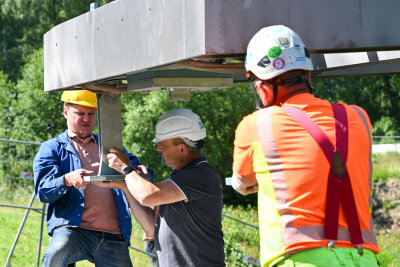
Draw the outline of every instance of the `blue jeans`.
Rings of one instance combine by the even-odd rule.
[[[118,235],[79,228],[65,227],[61,227],[56,229],[43,256],[42,266],[44,267],[63,266],[83,260],[87,260],[95,264],[96,267],[121,266],[127,266],[131,267],[132,263],[129,254],[128,243],[125,242],[122,235]]]

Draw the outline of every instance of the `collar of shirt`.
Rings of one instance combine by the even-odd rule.
[[[311,94],[309,93],[301,92],[303,93],[296,94],[285,100],[282,106],[285,105],[303,106],[305,104],[303,103],[308,103],[308,101],[313,101],[311,100],[316,98]]]
[[[177,174],[185,169],[190,167],[193,166],[204,163],[207,163],[208,162],[206,158],[207,157],[200,157],[196,159],[195,159],[182,168],[183,169],[178,170],[174,170],[171,174],[171,176],[173,176]]]
[[[84,139],[80,138],[77,134],[72,132],[73,131],[68,130],[68,135],[70,139],[78,143],[85,143],[87,144],[91,142],[92,141],[96,143],[96,140],[92,132],[89,137],[88,137]]]

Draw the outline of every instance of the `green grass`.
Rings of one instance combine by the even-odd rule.
[[[381,266],[392,267],[396,267],[400,266],[400,230],[397,228],[392,231],[388,232],[384,231],[378,233],[377,238],[380,249],[380,253],[378,255],[378,259],[381,265]]]
[[[231,219],[223,217],[223,228],[225,247],[225,260],[228,266],[235,266],[240,267],[249,266],[255,266],[251,264],[242,261],[243,257],[247,255],[255,258],[259,258],[259,233],[258,229],[246,225]],[[258,215],[256,211],[250,207],[240,207],[224,206],[223,213],[253,225],[258,225]]]
[[[36,262],[36,258],[39,238],[40,222],[41,217],[39,213],[33,212],[32,210],[27,219],[23,230],[21,234],[17,245],[14,251],[14,256],[10,262],[15,266],[34,266]],[[24,215],[24,210],[18,209],[0,207],[0,224],[3,230],[0,236],[0,265],[5,263],[21,223]],[[48,238],[45,232],[43,241],[42,254],[43,256],[44,249],[48,243]],[[14,259],[17,259],[18,264],[14,264]]]
[[[396,152],[387,152],[389,153],[381,154],[373,154],[372,158],[373,164],[373,178],[374,180],[391,178],[400,178],[400,153]]]
[[[394,267],[400,266],[400,230],[397,226],[393,231],[383,230],[379,230],[377,233],[377,238],[380,249],[380,253],[378,255],[378,259],[380,262],[381,266]],[[396,152],[390,152],[382,154],[373,154],[372,158],[373,162],[373,179],[380,183],[384,183],[386,179],[391,178],[400,178],[400,153]],[[385,211],[395,208],[398,205],[396,200],[391,200],[389,201],[384,201],[383,204]]]

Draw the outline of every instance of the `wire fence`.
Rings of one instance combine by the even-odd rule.
[[[0,139],[0,190],[6,188],[11,192],[20,187],[29,188],[33,188],[33,175],[32,166],[33,160],[39,148],[40,143],[4,139]],[[227,266],[259,266],[259,234],[258,227],[229,215],[223,214],[222,226],[223,228],[225,248],[225,260]],[[143,232],[139,224],[133,221],[133,226],[130,252],[132,261],[135,266],[152,266],[151,262],[151,258],[155,256],[153,251],[147,251],[144,247]],[[11,248],[7,262],[12,258],[12,253],[15,247],[26,245],[21,242],[18,243],[18,238],[23,230],[23,226],[30,210],[40,213],[42,215],[43,208],[34,208],[31,202],[28,206],[4,204],[0,204],[1,207],[27,210],[25,216]],[[29,239],[36,240],[40,242],[37,254],[37,266],[40,266],[40,258],[40,246],[42,239],[38,230],[36,233],[31,233]],[[43,229],[38,216],[34,214],[38,227]],[[48,237],[45,237],[46,243],[48,242]]]
[[[248,223],[223,213],[223,218],[222,222],[224,235],[225,247],[225,257],[226,265],[229,266],[241,267],[242,266],[260,266],[259,255],[259,233],[258,226]]]
[[[33,175],[32,174],[32,165],[33,159],[37,152],[39,148],[40,143],[20,141],[4,139],[0,139],[0,182],[1,186],[13,189],[19,186],[32,186]]]

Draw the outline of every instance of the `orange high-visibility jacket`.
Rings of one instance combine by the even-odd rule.
[[[260,253],[262,266],[266,266],[286,253],[299,251],[311,248],[327,246],[328,241],[324,237],[324,225],[327,184],[330,169],[330,165],[319,145],[306,130],[280,107],[272,106],[257,111],[247,116],[241,121],[236,130],[233,171],[241,175],[248,175],[255,171],[259,187],[258,196],[259,223],[260,229]],[[346,165],[350,178],[353,191],[365,249],[370,249],[378,254],[379,250],[374,232],[370,209],[370,195],[372,183],[372,169],[371,154],[372,138],[370,132],[372,128],[369,118],[365,111],[357,106],[345,105],[348,118],[348,155]],[[307,93],[302,93],[289,98],[283,105],[297,107],[304,111],[321,129],[327,136],[333,145],[335,144],[335,127],[332,108],[329,102],[315,97]],[[334,245],[344,247],[352,247],[346,220],[340,206],[338,238]]]

